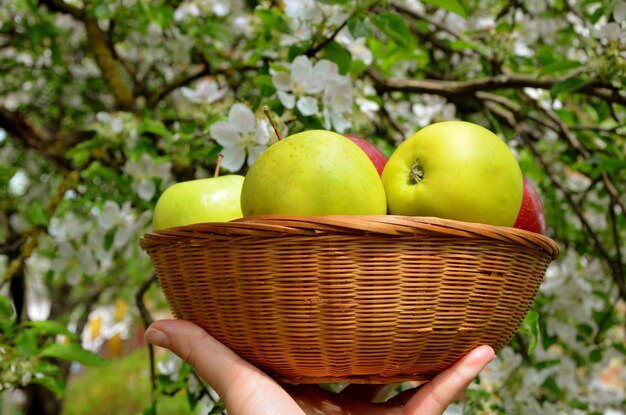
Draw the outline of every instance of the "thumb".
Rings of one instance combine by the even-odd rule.
[[[168,349],[192,366],[198,375],[210,385],[224,401],[231,414],[238,415],[251,415],[276,413],[294,414],[301,413],[299,408],[286,392],[271,378],[256,367],[244,360],[230,349],[218,341],[199,326],[185,320],[161,320],[153,323],[146,331],[145,336],[146,342]],[[285,413],[279,410],[284,407]]]

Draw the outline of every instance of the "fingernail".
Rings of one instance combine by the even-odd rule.
[[[165,348],[168,348],[170,343],[168,336],[163,332],[154,328],[150,327],[145,331],[144,337],[145,341],[154,345]]]

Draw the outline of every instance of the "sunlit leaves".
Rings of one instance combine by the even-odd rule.
[[[428,3],[436,6],[458,15],[462,17],[467,17],[468,15],[467,9],[465,4],[461,1],[457,0],[424,0],[424,3]]]
[[[590,80],[583,77],[576,76],[571,78],[566,79],[555,84],[551,87],[550,91],[553,96],[566,92],[574,92],[588,84],[589,84]]]
[[[109,362],[97,354],[96,354],[83,348],[79,345],[75,343],[53,343],[39,352],[39,356],[59,359],[63,360],[76,362],[87,365],[101,366],[107,364]]]
[[[372,16],[372,21],[377,28],[391,40],[402,46],[408,47],[414,43],[414,39],[409,29],[405,20],[399,15],[393,12],[387,12]]]
[[[322,55],[324,59],[327,59],[337,64],[340,74],[345,75],[349,71],[352,58],[351,53],[338,43],[334,41],[328,43],[322,51]]]

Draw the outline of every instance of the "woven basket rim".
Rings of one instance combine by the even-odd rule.
[[[245,217],[228,222],[212,222],[195,224],[149,232],[143,235],[140,240],[141,249],[150,250],[173,244],[200,244],[204,241],[213,240],[217,237],[232,238],[270,238],[294,236],[347,235],[355,236],[380,235],[413,236],[453,236],[471,239],[485,239],[510,243],[544,251],[554,260],[558,257],[560,249],[557,243],[546,235],[515,228],[431,217],[390,215],[357,216],[349,215],[303,216],[275,214]]]

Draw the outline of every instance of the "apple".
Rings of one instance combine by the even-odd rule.
[[[377,170],[380,176],[382,173],[385,165],[387,161],[387,158],[381,150],[369,141],[360,137],[352,135],[344,135],[358,145],[368,156],[373,163]]]
[[[386,195],[380,176],[370,159],[357,145],[340,134],[324,130],[308,130],[282,139],[265,150],[248,170],[242,187],[241,206],[244,216],[263,214],[320,215],[386,215]]]
[[[546,227],[545,214],[539,193],[538,192],[530,179],[524,177],[524,184],[523,197],[520,210],[515,223],[513,227],[541,234],[545,234]]]
[[[227,175],[186,181],[177,183],[167,188],[159,198],[155,207],[153,217],[153,230],[160,230],[173,227],[206,222],[224,222],[243,217],[239,200],[244,179],[243,175]]]
[[[523,192],[523,177],[518,162],[506,143],[488,129],[473,123],[461,121],[446,121],[429,125],[412,135],[393,152],[386,165],[382,177],[387,196],[389,213],[398,215],[427,216],[505,226],[513,226],[520,208]]]

